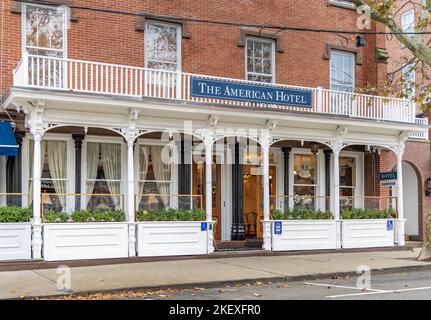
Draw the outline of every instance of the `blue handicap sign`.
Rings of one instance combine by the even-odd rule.
[[[387,231],[392,231],[394,226],[393,225],[394,221],[392,220],[387,220]]]
[[[275,221],[274,224],[274,234],[277,235],[281,235],[282,233],[282,222],[280,221]]]
[[[201,231],[206,231],[207,229],[207,222],[201,222]]]

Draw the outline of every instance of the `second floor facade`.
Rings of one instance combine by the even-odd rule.
[[[357,31],[357,14],[347,1],[320,0],[297,2],[285,0],[257,1],[131,1],[102,2],[98,1],[63,1],[49,1],[31,2],[6,0],[2,14],[5,22],[3,48],[2,93],[6,97],[11,87],[28,87],[133,97],[147,97],[199,102],[230,104],[242,107],[262,107],[262,100],[252,103],[212,97],[201,98],[191,93],[194,78],[231,83],[238,86],[235,91],[245,98],[255,95],[252,89],[243,86],[263,84],[275,90],[295,90],[309,94],[307,108],[301,110],[383,120],[415,122],[415,109],[408,100],[354,94],[355,88],[379,86],[386,79],[387,65],[377,59],[376,48],[385,46],[384,36],[365,35],[366,47],[356,47],[354,34],[337,34],[329,30]],[[287,101],[271,107],[277,109],[293,108]]]

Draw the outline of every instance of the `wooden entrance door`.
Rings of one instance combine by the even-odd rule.
[[[214,229],[214,240],[221,240],[221,168],[220,164],[212,163],[212,213],[213,219],[216,223]],[[205,164],[199,164],[193,163],[193,194],[197,195],[201,195],[202,208],[205,208],[205,196],[206,192],[205,173]]]
[[[244,218],[246,238],[262,238],[263,234],[263,226],[261,221],[263,220],[263,176],[258,171],[260,166],[244,165],[243,188],[243,196]],[[275,197],[276,191],[276,167],[271,165],[269,174],[270,178],[270,195]],[[270,210],[275,209],[270,207]]]

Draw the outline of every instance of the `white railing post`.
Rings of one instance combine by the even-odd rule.
[[[14,76],[13,83],[14,86],[25,86],[30,85],[29,80],[29,56],[27,52],[23,53],[22,58],[20,62],[14,72]]]
[[[323,88],[321,87],[317,87],[317,104],[316,111],[320,113],[323,112]]]
[[[176,76],[176,98],[177,100],[181,100],[182,99],[181,95],[182,89],[182,73],[181,71],[177,71]]]

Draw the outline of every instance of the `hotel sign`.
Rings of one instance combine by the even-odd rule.
[[[283,88],[271,85],[265,85],[242,83],[227,81],[199,78],[200,77],[191,77],[191,83],[190,94],[194,97],[241,101],[246,102],[296,106],[298,107],[311,108],[312,106],[312,90],[304,90],[287,88]]]
[[[381,186],[396,186],[397,184],[397,173],[396,171],[392,171],[390,172],[384,172],[380,173],[380,176]]]

